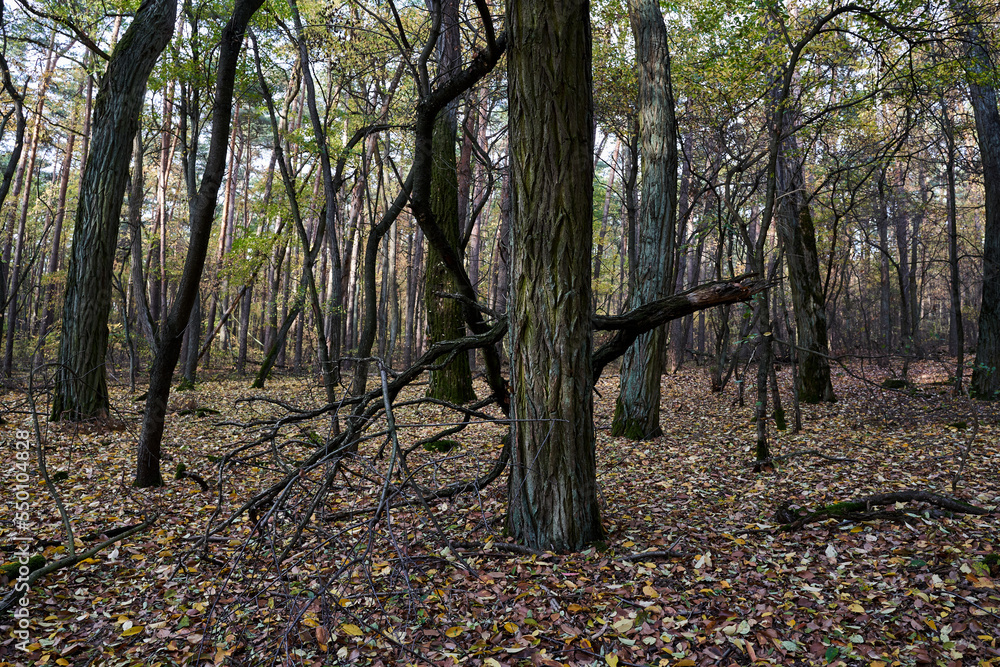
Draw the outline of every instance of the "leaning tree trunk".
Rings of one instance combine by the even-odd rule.
[[[207,253],[220,185],[225,169],[226,149],[231,128],[232,106],[235,78],[239,56],[248,22],[264,0],[237,0],[232,16],[222,33],[217,69],[216,96],[209,150],[200,187],[190,206],[190,238],[187,256],[174,303],[159,330],[158,343],[150,374],[150,384],[138,447],[135,487],[163,486],[159,465],[165,415],[173,373],[179,356],[184,331],[196,300]]]
[[[454,100],[438,113],[433,132],[433,157],[431,169],[431,208],[451,248],[460,249],[460,222],[458,212],[458,180],[455,148],[457,133],[457,100]],[[425,279],[425,301],[427,312],[428,345],[465,336],[465,330],[462,304],[456,299],[441,295],[459,293],[457,281],[445,265],[439,253],[431,246],[428,252]],[[468,355],[458,355],[441,370],[431,370],[427,396],[459,404],[475,399]],[[439,42],[439,69],[442,73],[456,70],[461,66],[458,14],[458,0],[437,0],[430,5],[441,4],[435,10],[441,12],[442,32]]]
[[[113,52],[95,104],[92,141],[82,179],[66,281],[61,338],[51,418],[78,420],[108,416],[109,404],[104,363],[108,337],[107,323],[111,302],[111,281],[123,199],[129,175],[129,163],[148,78],[160,54],[173,34],[177,0],[146,0],[140,7],[133,21]]]
[[[640,67],[639,86],[639,116],[642,165],[641,207],[636,242],[635,280],[630,291],[629,310],[668,294],[672,288],[677,196],[677,168],[676,125],[670,75],[670,61],[667,35],[658,0],[629,0],[628,9],[636,46],[636,57]],[[620,389],[612,425],[612,435],[638,440],[656,437],[663,433],[659,423],[660,388],[667,332],[661,326],[640,337],[622,359]]]
[[[588,0],[552,0],[544,3],[514,0],[507,5],[510,146],[512,190],[513,258],[511,296],[512,469],[509,478],[508,530],[517,539],[531,548],[561,551],[574,551],[603,536],[597,497],[591,366],[592,331],[590,325],[593,171],[591,48]]]

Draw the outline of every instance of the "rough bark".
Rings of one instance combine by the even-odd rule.
[[[634,281],[629,297],[630,309],[669,294],[672,287],[677,201],[677,136],[670,76],[670,60],[667,35],[658,0],[629,0],[628,7],[639,66],[639,118],[642,164],[641,204],[636,235]],[[660,386],[666,342],[666,330],[659,327],[638,338],[622,358],[620,386],[612,426],[612,435],[638,440],[656,437],[663,433],[659,423]]]
[[[994,81],[995,74],[978,18],[973,16],[965,2],[959,2],[968,25],[965,42],[971,66],[969,88],[974,114],[983,174],[985,197],[985,233],[983,249],[983,279],[976,354],[969,391],[976,397],[989,400],[1000,399],[1000,291],[1000,113],[997,106],[997,96]]]
[[[590,327],[593,175],[592,94],[589,2],[585,0],[510,1],[507,6],[510,151],[511,156],[513,249],[511,303],[512,465],[509,478],[507,530],[523,544],[538,550],[575,551],[604,536],[597,499],[591,360],[592,332]]]
[[[65,291],[62,330],[52,410],[52,419],[81,420],[106,417],[109,409],[105,363],[108,334],[107,322],[111,303],[111,279],[123,200],[129,174],[128,165],[148,78],[161,52],[173,34],[177,0],[146,0],[139,8],[130,26],[114,50],[95,103],[92,139],[81,185]]]
[[[457,135],[457,99],[443,108],[437,115],[433,132],[433,157],[431,165],[431,207],[439,226],[451,248],[459,249],[461,234],[459,212],[459,185],[455,151]],[[428,252],[425,279],[425,303],[427,311],[428,344],[459,338],[465,335],[465,329],[462,304],[456,300],[441,295],[459,292],[458,284],[438,252],[431,246]],[[431,371],[427,397],[463,404],[475,398],[468,356],[461,354],[443,368]],[[441,33],[438,46],[439,75],[446,75],[461,66],[458,0],[434,0],[428,3],[432,10],[440,13]]]

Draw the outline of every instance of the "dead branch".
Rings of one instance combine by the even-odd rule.
[[[776,514],[776,519],[782,524],[777,530],[788,532],[796,530],[808,524],[831,519],[858,521],[870,520],[882,518],[895,518],[884,512],[872,512],[872,508],[890,506],[899,503],[911,503],[922,502],[956,514],[971,514],[983,516],[992,514],[991,510],[972,505],[959,499],[924,491],[913,490],[871,495],[861,499],[829,504],[814,510],[803,513],[797,509],[792,509],[788,502],[781,506]]]
[[[26,582],[29,588],[41,577],[61,569],[73,566],[82,561],[92,557],[115,542],[123,540],[144,530],[152,525],[157,520],[158,515],[154,514],[141,523],[132,527],[128,530],[112,537],[85,551],[50,563],[28,575]],[[14,587],[0,602],[0,614],[4,613],[13,608],[24,594],[18,587]]]
[[[594,331],[613,331],[611,338],[595,351],[592,358],[594,382],[598,379],[606,365],[623,354],[639,336],[669,321],[716,306],[747,301],[768,287],[770,283],[762,280],[751,280],[755,274],[746,274],[729,280],[702,284],[679,294],[663,298],[643,305],[620,316],[595,316],[591,319]]]

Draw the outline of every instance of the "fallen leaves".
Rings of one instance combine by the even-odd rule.
[[[307,552],[289,565],[282,595],[264,588],[257,597],[230,558],[244,548],[260,549],[247,522],[208,547],[209,560],[191,548],[218,502],[182,483],[140,494],[123,485],[133,461],[123,432],[85,439],[51,426],[52,465],[72,471],[60,488],[74,503],[80,535],[133,521],[142,504],[158,506],[163,516],[152,531],[115,544],[114,549],[49,578],[31,594],[38,629],[29,659],[39,664],[181,664],[247,664],[249,637],[207,619],[240,612],[261,625],[254,641],[271,641],[292,624],[289,650],[302,665],[414,660],[408,648],[437,664],[629,665],[770,664],[859,664],[885,667],[918,658],[941,664],[978,664],[1000,658],[996,631],[1000,602],[989,556],[998,553],[996,516],[932,516],[910,502],[890,508],[905,515],[903,522],[825,520],[793,534],[774,534],[773,509],[790,498],[797,507],[820,506],[847,498],[918,488],[947,493],[954,464],[940,455],[946,427],[919,418],[907,423],[894,403],[894,427],[873,416],[862,388],[839,384],[837,406],[805,406],[805,432],[775,435],[775,452],[815,449],[856,460],[853,464],[798,456],[771,474],[753,474],[747,466],[753,434],[747,410],[732,406],[734,394],[708,395],[697,370],[664,381],[664,402],[678,406],[663,423],[665,437],[635,444],[598,431],[598,460],[607,543],[578,554],[538,556],[502,550],[505,485],[500,480],[480,493],[434,502],[432,510],[456,544],[480,544],[452,549],[437,540],[425,514],[407,508],[392,511],[400,547],[376,541],[368,564],[353,567],[345,583],[323,594],[324,576],[344,562],[335,550]],[[247,435],[234,427],[215,427],[210,419],[171,416],[169,454],[211,478],[212,461]],[[412,465],[439,485],[461,480],[490,462],[498,445],[484,427],[478,436],[463,434],[458,454],[416,451]],[[963,475],[962,498],[989,508],[1000,502],[997,453],[975,451]],[[223,410],[220,419],[246,419],[266,408],[232,407],[244,388],[234,383],[209,383],[199,388],[199,403]],[[223,509],[238,505],[269,479],[266,467],[246,467],[241,483],[224,486]],[[368,507],[378,498],[363,485],[334,492],[316,514]],[[597,426],[608,425],[616,392],[612,379],[599,386]],[[322,391],[307,382],[279,380],[272,391],[322,400]],[[38,525],[58,535],[51,502],[37,494]],[[447,421],[447,413],[429,409],[400,416],[400,423]],[[359,536],[370,514],[353,523],[339,519],[331,528]],[[981,413],[981,438],[996,437],[996,420]],[[412,428],[405,438],[427,437],[433,429]],[[323,470],[315,470],[304,481],[321,481]],[[458,557],[466,559],[476,573],[463,571]]]

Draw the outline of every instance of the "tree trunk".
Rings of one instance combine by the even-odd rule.
[[[951,321],[954,332],[954,352],[957,356],[955,381],[953,389],[955,395],[963,394],[964,370],[964,327],[961,308],[961,279],[958,249],[956,178],[956,150],[954,128],[946,106],[942,105],[942,128],[946,146],[946,163],[947,199],[946,203],[948,244],[950,275],[950,301]]]
[[[968,24],[965,42],[971,64],[971,74],[969,88],[974,114],[983,173],[985,196],[985,234],[983,250],[983,275],[981,304],[979,316],[976,354],[971,381],[970,392],[978,398],[993,400],[1000,398],[1000,300],[1000,115],[998,111],[996,90],[990,82],[994,73],[991,57],[984,45],[984,37],[977,17],[971,17],[965,3],[961,2]]]
[[[639,82],[639,118],[641,138],[642,170],[641,208],[636,239],[634,281],[630,294],[630,310],[671,293],[676,238],[677,168],[676,125],[670,77],[670,61],[666,31],[658,0],[629,0],[628,5],[640,71]],[[661,327],[641,336],[623,357],[619,395],[612,424],[612,435],[637,440],[647,439],[663,435],[659,422],[660,386],[666,342],[666,329]]]
[[[67,137],[66,151],[60,170],[60,182],[57,208],[53,226],[51,250],[46,271],[47,275],[54,275],[59,269],[59,263],[62,250],[62,231],[65,218],[68,187],[70,178],[76,134],[71,131]],[[54,321],[54,313],[56,297],[56,289],[54,285],[49,285],[46,289],[46,293],[40,333],[40,338],[45,338]]]
[[[3,372],[4,376],[10,377],[13,365],[13,352],[18,314],[18,299],[21,285],[22,261],[24,250],[27,221],[32,197],[32,185],[35,174],[35,168],[44,121],[43,114],[47,92],[52,73],[61,54],[53,49],[54,41],[49,46],[46,65],[38,92],[38,97],[34,111],[35,120],[29,141],[26,163],[22,167],[15,192],[15,202],[19,192],[23,195],[20,204],[16,239],[14,245],[14,254],[13,263],[10,268],[9,289],[4,300],[0,300],[0,308],[6,305],[8,309]],[[18,209],[16,205],[11,212],[11,221]],[[9,250],[9,246],[5,251],[5,263]]]
[[[510,288],[511,244],[511,182],[509,170],[504,177],[501,194],[500,217],[497,234],[496,257],[494,261],[496,274],[496,290],[494,302],[494,311],[502,314],[507,312]]]
[[[130,26],[114,50],[97,97],[92,142],[82,181],[67,276],[59,357],[52,409],[52,420],[67,418],[73,421],[106,417],[109,409],[105,363],[108,335],[107,323],[111,302],[111,278],[124,194],[129,174],[128,166],[148,78],[159,55],[173,34],[177,0],[147,0],[139,8]]]
[[[459,216],[458,177],[455,152],[457,133],[457,101],[453,101],[438,113],[433,130],[433,157],[431,169],[431,209],[450,246],[460,252],[461,229]],[[446,266],[440,254],[431,246],[428,252],[425,279],[425,299],[428,327],[428,344],[461,338],[466,333],[462,305],[458,300],[441,295],[459,293],[457,282]],[[464,403],[475,399],[468,356],[464,354],[457,356],[443,368],[431,371],[427,396],[455,403]],[[441,35],[438,43],[439,73],[448,73],[461,67],[459,9],[458,0],[434,0],[428,5],[441,14]]]
[[[784,141],[777,162],[776,185],[779,195],[777,210],[777,229],[784,245],[800,352],[799,377],[801,401],[811,403],[836,400],[830,377],[827,320],[815,238],[814,226],[805,192],[803,167],[794,135]],[[791,127],[791,119],[787,119],[784,126]]]
[[[200,188],[190,207],[190,240],[184,268],[172,307],[159,330],[158,345],[150,373],[150,382],[138,447],[136,477],[133,484],[137,487],[163,486],[159,463],[166,408],[173,374],[179,355],[183,333],[198,295],[198,289],[208,248],[220,184],[225,170],[226,146],[231,128],[233,91],[239,55],[248,21],[264,0],[237,0],[230,20],[223,30],[217,68],[216,92],[210,141]]]
[[[572,552],[603,536],[597,497],[591,366],[592,331],[590,327],[593,175],[592,92],[589,5],[588,0],[553,0],[543,3],[513,0],[507,5],[509,114],[512,191],[513,259],[511,301],[511,382],[512,450],[507,527],[513,537],[531,548]]]
[[[183,361],[183,379],[181,385],[186,388],[193,388],[197,382],[197,369],[199,356],[202,322],[201,301],[200,290],[196,297],[195,301],[185,334],[187,338],[187,353]]]
[[[885,174],[883,170],[878,183],[878,188],[876,220],[877,230],[879,237],[880,266],[879,283],[880,305],[879,313],[880,335],[880,347],[878,361],[879,366],[887,366],[891,354],[893,350],[893,342],[891,320],[891,297],[890,258],[888,246],[888,219],[887,204],[885,192]]]
[[[404,367],[409,367],[415,355],[418,333],[416,322],[418,298],[417,300],[418,284],[422,279],[423,235],[418,225],[410,235],[410,268],[407,280],[406,334],[403,363]]]
[[[303,79],[306,89],[306,97],[311,123],[319,151],[324,193],[325,238],[330,258],[333,277],[329,298],[335,307],[330,309],[331,325],[328,335],[321,336],[325,349],[321,351],[320,358],[323,365],[323,375],[328,397],[334,396],[340,377],[338,358],[341,352],[341,323],[340,306],[343,301],[341,256],[337,238],[336,220],[338,207],[335,197],[340,184],[336,184],[326,139],[326,131],[323,127],[317,105],[315,88],[310,68],[309,54],[296,0],[291,0],[288,5],[291,9],[296,30]],[[323,326],[322,317],[317,326]]]
[[[249,284],[241,301],[240,323],[239,334],[239,346],[236,369],[237,374],[241,376],[245,374],[245,370],[248,348],[248,341],[250,325],[250,318],[253,289],[253,285]]]

